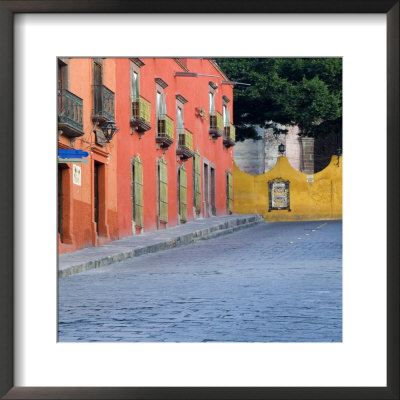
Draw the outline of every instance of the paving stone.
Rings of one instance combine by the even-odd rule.
[[[63,278],[72,274],[108,265],[122,260],[179,246],[189,244],[201,239],[203,240],[213,238],[223,234],[233,233],[233,231],[253,226],[263,222],[263,218],[259,215],[234,215],[198,219],[193,221],[166,229],[128,237],[110,243],[106,245],[86,248],[72,253],[68,253],[60,255],[58,261],[58,277]]]
[[[342,336],[342,221],[311,221],[306,222],[264,223],[207,241],[199,240],[191,244],[124,260],[107,266],[68,276],[59,280],[59,341],[194,342],[341,342]]]

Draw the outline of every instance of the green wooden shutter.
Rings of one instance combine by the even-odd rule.
[[[180,175],[179,173],[180,179],[179,186],[180,186],[179,190],[180,198],[180,208],[179,213],[180,211],[180,217],[181,221],[186,221],[187,219],[187,174],[186,170],[183,165],[180,168]]]
[[[195,168],[194,180],[195,182],[195,207],[197,212],[201,212],[201,185],[200,181],[201,177],[200,173],[201,169],[200,166],[201,162],[200,153],[196,150],[194,158]]]
[[[167,165],[163,156],[159,163],[159,204],[160,216],[160,220],[164,222],[168,222],[168,184],[167,169]]]
[[[140,159],[140,155],[138,154],[134,161],[135,173],[134,179],[135,201],[135,222],[136,226],[143,228],[143,167],[142,162]]]
[[[232,175],[231,171],[229,171],[227,172],[228,180],[228,188],[227,192],[228,198],[228,211],[231,212],[233,211],[233,186]]]

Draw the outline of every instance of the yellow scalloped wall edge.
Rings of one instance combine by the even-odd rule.
[[[282,156],[278,158],[275,166],[269,171],[260,175],[250,175],[241,170],[234,163],[234,209],[237,214],[251,214],[256,213],[262,215],[265,221],[269,222],[286,221],[327,220],[335,220],[342,219],[342,156],[333,156],[328,166],[320,172],[313,174],[305,174],[294,169],[290,164],[287,158]],[[270,210],[269,187],[268,182],[278,178],[283,181],[289,181],[289,189],[290,209]]]

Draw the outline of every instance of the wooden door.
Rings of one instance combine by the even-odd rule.
[[[180,220],[183,222],[187,220],[187,175],[186,170],[184,166],[181,166],[179,170],[178,180],[179,182],[179,208]]]
[[[94,220],[96,224],[96,229],[98,235],[99,233],[99,171],[100,163],[96,162],[94,164]]]
[[[203,171],[204,191],[204,217],[208,217],[209,215],[209,180],[208,165],[206,164],[204,164]]]
[[[163,156],[159,163],[159,213],[160,221],[167,223],[168,221],[168,185],[167,164]]]
[[[61,166],[58,166],[58,218],[58,232],[60,235],[60,239],[62,243],[63,239],[63,235],[62,237],[63,227],[63,195],[62,184],[63,186],[62,177],[62,170]]]
[[[216,184],[215,169],[211,167],[210,170],[210,184],[211,200],[210,198],[211,204],[211,211],[212,215],[217,215],[216,204]]]
[[[143,228],[143,167],[142,162],[139,155],[138,155],[135,160],[133,168],[134,190],[133,200],[134,202],[134,217],[135,225],[139,228]]]

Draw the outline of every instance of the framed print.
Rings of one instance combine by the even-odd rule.
[[[268,181],[269,199],[269,211],[274,210],[286,210],[290,211],[290,181],[286,180],[282,180],[282,178],[275,178],[274,180]]]
[[[2,130],[1,139],[1,174],[5,189],[0,199],[2,223],[2,267],[0,271],[0,319],[4,328],[0,331],[0,395],[4,398],[280,398],[399,398],[398,276],[399,202],[398,192],[399,106],[399,1],[336,2],[278,1],[223,4],[171,2],[13,1],[0,0],[0,77]],[[343,56],[344,130],[354,132],[344,145],[348,155],[344,162],[345,242],[343,343],[295,343],[267,345],[234,343],[142,343],[58,343],[54,324],[56,313],[56,272],[53,263],[57,256],[54,223],[57,173],[47,166],[57,157],[51,153],[57,138],[51,139],[56,105],[52,96],[56,73],[56,56],[144,56],[246,56],[306,56],[314,53],[319,56]],[[270,208],[287,214],[293,204],[290,198],[290,183],[286,178],[269,184]],[[378,180],[384,186],[380,210],[376,210],[372,185]],[[79,191],[83,182],[83,168],[74,166],[73,186]],[[226,39],[211,46],[213,36]],[[146,35],[134,36],[134,28]],[[347,40],[350,49],[340,49]],[[130,48],[121,51],[121,43]],[[100,31],[102,40],[95,40]]]

